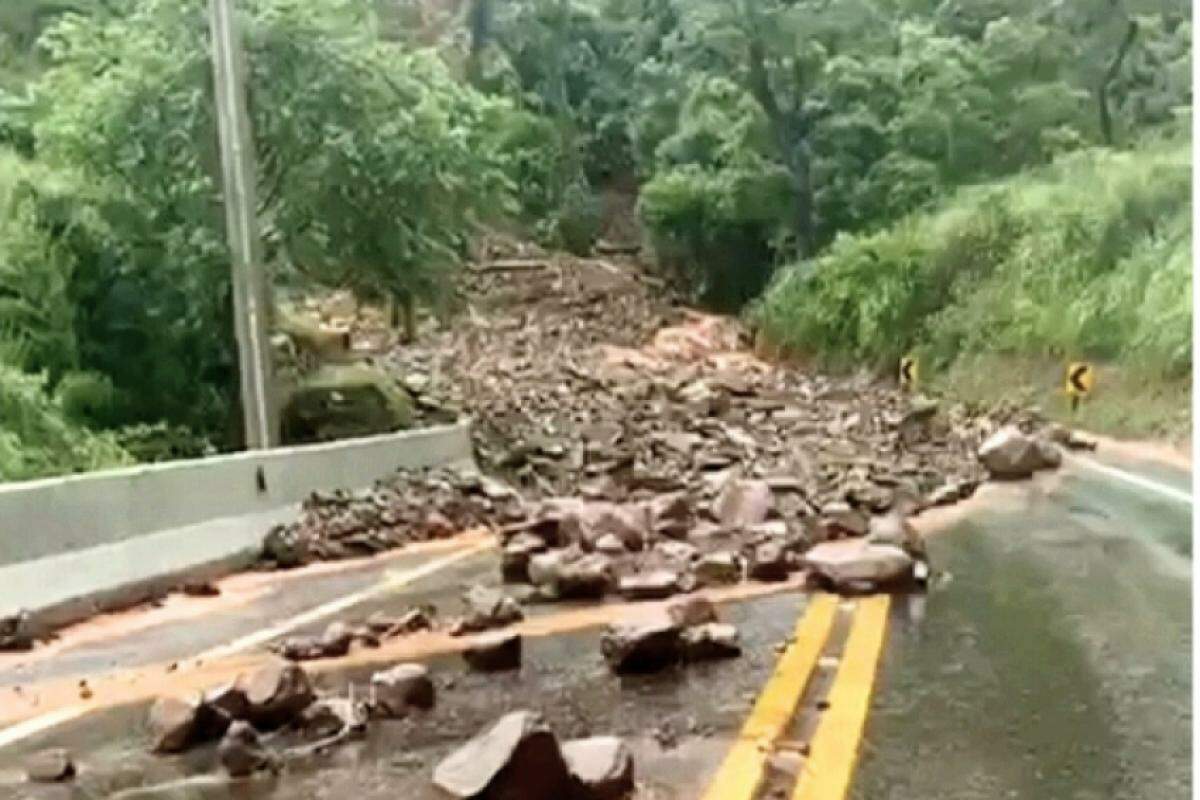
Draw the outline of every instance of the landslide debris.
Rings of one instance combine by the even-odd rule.
[[[630,261],[583,259],[493,247],[465,275],[458,316],[390,353],[386,363],[415,399],[417,417],[428,423],[470,416],[478,468],[398,472],[366,491],[312,495],[297,522],[272,529],[264,544],[264,559],[281,567],[368,554],[484,526],[501,534],[503,579],[536,587],[535,599],[599,598],[616,592],[631,600],[656,599],[702,586],[745,580],[781,581],[799,569],[821,564],[820,578],[830,584],[903,583],[909,567],[879,547],[893,546],[917,563],[925,558],[920,542],[885,531],[858,550],[834,549],[805,562],[810,547],[897,526],[886,519],[901,498],[905,515],[968,498],[985,478],[1027,475],[1055,464],[1060,455],[1037,414],[1010,408],[983,410],[912,397],[862,374],[838,378],[764,363],[747,351],[748,335],[735,320],[692,313]],[[491,625],[484,613],[463,622],[464,630]],[[1073,441],[1069,434],[1051,430],[1058,443]],[[853,557],[868,562],[857,569],[845,567]]]

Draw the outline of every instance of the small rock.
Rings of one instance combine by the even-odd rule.
[[[707,598],[699,596],[691,596],[672,603],[667,607],[666,612],[670,620],[679,627],[684,628],[718,622],[718,616],[715,606]]]
[[[682,634],[683,658],[687,661],[699,661],[737,657],[741,655],[740,637],[737,630],[733,625],[717,623],[709,623],[688,628]]]
[[[56,748],[41,751],[33,754],[26,758],[25,763],[26,776],[28,781],[38,783],[54,783],[68,781],[76,776],[76,768],[70,753],[66,749]]]
[[[339,621],[331,623],[323,633],[319,640],[318,644],[323,656],[330,658],[342,657],[348,654],[353,638],[353,632],[346,624]]]
[[[481,631],[505,626],[524,619],[524,614],[516,601],[499,591],[477,585],[470,589],[464,598],[467,609],[467,615],[456,629],[455,634]]]
[[[463,653],[463,658],[472,670],[480,672],[496,672],[520,669],[522,658],[522,640],[520,635],[499,633],[481,637],[472,643]]]
[[[281,568],[287,569],[301,566],[309,560],[309,545],[307,537],[303,535],[294,526],[276,525],[269,531],[264,539],[263,554],[264,558],[273,561]]]
[[[692,572],[700,586],[713,586],[739,583],[742,576],[741,563],[736,553],[726,551],[707,554],[700,557],[693,567]]]
[[[611,558],[598,553],[591,553],[567,564],[561,568],[554,585],[559,597],[566,599],[600,599],[613,588],[614,576]]]
[[[764,480],[735,480],[729,482],[718,497],[713,509],[713,513],[721,524],[728,528],[746,528],[765,521],[772,508],[773,500],[771,489]]]
[[[836,538],[840,535],[849,536],[864,536],[868,531],[869,519],[866,514],[853,508],[847,503],[839,501],[825,505],[822,510],[821,523],[826,532],[827,538]]]
[[[284,662],[274,662],[258,669],[244,685],[249,706],[248,719],[256,725],[268,730],[290,722],[299,716],[316,698],[306,671],[296,664]]]
[[[749,577],[756,580],[768,582],[775,582],[787,580],[789,573],[789,563],[785,549],[780,543],[768,542],[759,545],[753,550],[748,569]]]
[[[0,652],[10,652],[27,651],[33,648],[34,642],[31,619],[26,611],[0,619]]]
[[[349,737],[356,738],[365,735],[368,723],[368,710],[365,704],[353,701],[346,697],[331,697],[317,700],[304,711],[300,724],[309,735],[323,738],[344,733]]]
[[[697,557],[698,553],[697,548],[686,542],[671,540],[665,540],[657,543],[654,549],[666,559],[681,566],[687,564]]]
[[[191,581],[184,583],[182,589],[183,593],[187,596],[196,597],[215,597],[221,594],[220,589],[213,583],[209,581]]]
[[[260,770],[274,770],[278,768],[279,761],[277,756],[262,745],[257,730],[246,721],[236,721],[230,727],[217,748],[218,761],[229,776],[236,778],[248,777]]]
[[[648,622],[620,623],[609,626],[601,638],[602,653],[611,670],[618,674],[644,673],[659,671],[678,662],[680,655],[680,628],[665,615],[660,619]]]
[[[524,583],[531,582],[529,572],[530,558],[546,550],[546,545],[543,539],[530,533],[523,532],[516,535],[505,545],[501,559],[501,568],[503,581],[511,583]]]
[[[613,557],[625,555],[628,551],[622,541],[617,537],[611,534],[607,534],[596,542],[594,548],[596,552],[608,556]]]
[[[542,719],[530,711],[516,711],[503,716],[487,730],[481,733],[440,762],[433,772],[433,784],[451,797],[461,800],[491,798],[498,800],[565,800],[573,796],[573,782],[556,738]]]
[[[561,752],[570,773],[586,792],[587,800],[620,800],[630,795],[635,788],[633,756],[628,747],[618,737],[594,737],[570,741],[562,745]]]
[[[429,676],[427,668],[419,664],[400,664],[388,670],[376,673],[371,677],[372,708],[382,716],[398,718],[406,715],[413,708],[427,710],[433,707],[435,700],[435,687]]]
[[[658,570],[651,572],[627,577],[622,579],[619,584],[618,591],[621,596],[628,600],[636,601],[665,599],[679,592],[679,577],[678,573],[666,570]]]
[[[179,753],[187,749],[195,740],[202,713],[202,704],[197,700],[187,700],[176,697],[160,697],[155,701],[150,710],[148,723],[152,738],[152,750],[157,753]]]

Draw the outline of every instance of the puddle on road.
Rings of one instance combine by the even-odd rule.
[[[987,509],[930,543],[935,564],[954,577],[930,595],[922,614],[907,617],[904,602],[897,603],[852,795],[855,800],[994,800],[998,798],[1086,800],[1117,798],[1164,800],[1190,797],[1191,717],[1190,577],[1145,529],[1095,517],[1084,520],[1064,512],[1069,505],[1101,502],[1080,483],[1006,511]],[[1175,537],[1190,529],[1190,516],[1158,507],[1155,529]]]
[[[519,673],[490,676],[467,673],[456,656],[429,661],[439,691],[438,704],[428,716],[374,723],[365,741],[353,742],[305,763],[293,764],[282,776],[233,784],[195,777],[215,773],[215,752],[208,746],[181,757],[149,756],[142,727],[146,706],[107,711],[6,751],[0,757],[0,799],[69,800],[108,797],[125,790],[124,800],[321,800],[352,797],[356,800],[432,800],[439,797],[430,784],[429,775],[439,759],[507,711],[529,707],[543,713],[560,739],[611,733],[625,738],[635,753],[640,799],[688,800],[700,794],[776,662],[775,645],[790,636],[806,600],[801,594],[789,593],[723,606],[722,617],[740,627],[745,651],[740,659],[692,665],[655,676],[618,678],[609,674],[599,653],[599,630],[525,640],[525,664]],[[74,752],[82,772],[73,787],[32,787],[19,783],[20,755],[50,746],[66,746]],[[350,682],[363,687],[373,669],[359,668],[343,672],[319,674],[315,680],[323,688],[342,692]],[[676,746],[663,748],[654,733],[677,739]]]

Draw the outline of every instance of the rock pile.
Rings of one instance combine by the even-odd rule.
[[[293,663],[281,661],[263,666],[248,676],[192,697],[159,697],[151,707],[146,724],[151,750],[159,754],[180,754],[198,745],[215,742],[217,763],[232,777],[244,777],[261,770],[278,771],[287,762],[350,739],[364,737],[371,719],[395,719],[430,710],[435,704],[435,688],[426,668],[418,664],[400,664],[372,675],[368,698],[359,702],[350,697],[319,696],[303,668]],[[68,777],[69,757],[65,761],[52,752],[30,763],[30,775],[60,774],[59,778],[44,777],[38,780],[60,780]],[[273,740],[282,734],[301,743],[281,749],[271,745],[266,734]]]
[[[334,560],[372,555],[409,543],[444,538],[476,527],[497,525],[520,517],[522,499],[508,486],[471,469],[441,469],[397,472],[365,491],[316,492],[303,502],[299,520],[275,526],[264,536],[263,561],[281,568],[297,567],[313,561]]]
[[[1034,414],[1010,408],[945,407],[879,384],[866,375],[835,378],[764,364],[745,351],[747,336],[734,321],[687,312],[644,275],[624,263],[526,255],[490,261],[469,272],[463,299],[467,308],[452,325],[423,333],[418,343],[393,351],[388,363],[430,415],[469,413],[474,420],[476,457],[484,472],[449,470],[398,474],[367,492],[314,495],[298,522],[272,530],[265,544],[265,558],[281,566],[368,553],[485,524],[502,534],[504,580],[533,585],[542,598],[598,598],[614,592],[632,600],[658,599],[693,587],[746,580],[780,581],[799,568],[853,555],[882,564],[886,542],[874,539],[856,550],[842,545],[803,560],[810,547],[841,539],[868,536],[876,517],[890,513],[898,494],[917,498],[909,512],[966,499],[987,476],[1020,476],[1053,464],[1058,450],[1047,438],[1029,436],[1043,424]],[[890,579],[885,570],[854,579],[829,566],[822,575],[835,583]],[[923,555],[909,542],[891,542],[919,561]],[[1072,435],[1053,432],[1065,445]]]
[[[420,607],[411,609],[398,617],[392,617],[380,612],[373,613],[364,623],[352,626],[340,621],[331,623],[320,636],[291,636],[270,647],[274,653],[290,661],[305,661],[346,656],[355,644],[376,649],[382,642],[421,631],[433,630],[436,610],[431,607]]]

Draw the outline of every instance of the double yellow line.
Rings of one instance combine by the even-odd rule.
[[[827,707],[820,717],[791,800],[843,800],[849,789],[872,693],[877,665],[884,641],[890,597],[881,595],[856,601],[852,622],[835,678],[827,698]],[[789,726],[833,629],[840,598],[825,594],[814,596],[798,623],[793,643],[784,651],[738,736],[702,800],[753,800],[761,787],[769,755]]]

